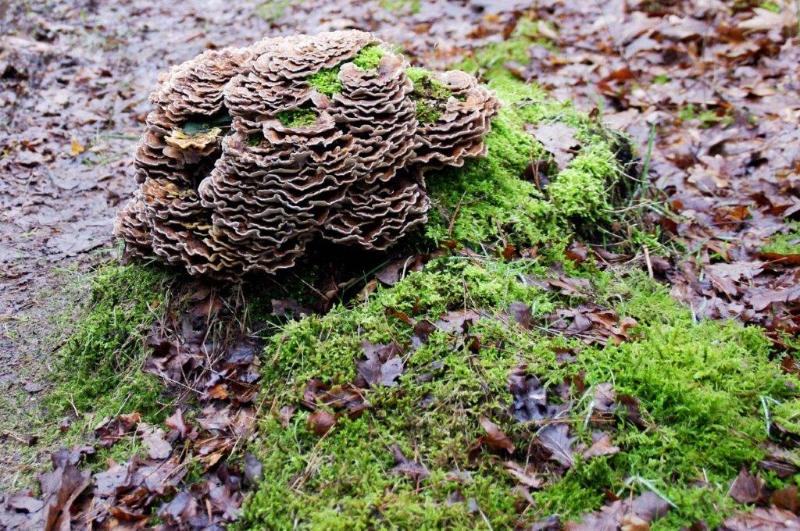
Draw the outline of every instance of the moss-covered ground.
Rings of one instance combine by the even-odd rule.
[[[660,244],[658,232],[640,222],[642,210],[661,207],[642,196],[629,142],[567,104],[553,101],[537,88],[517,81],[502,67],[538,38],[535,24],[522,25],[513,38],[482,51],[461,66],[482,76],[504,102],[487,139],[488,155],[459,168],[428,173],[427,182],[433,205],[428,225],[413,239],[422,249],[457,248],[392,286],[380,287],[364,299],[343,300],[326,314],[264,328],[258,433],[245,447],[262,461],[264,478],[246,501],[240,529],[502,528],[530,523],[555,513],[568,520],[601,507],[611,494],[618,496],[652,490],[671,502],[673,508],[653,528],[675,530],[701,520],[713,527],[737,507],[726,491],[741,467],[753,468],[764,456],[770,422],[779,421],[785,431],[800,430],[797,382],[783,372],[762,330],[730,322],[700,321],[668,296],[669,289],[635,268],[601,268],[591,257],[576,264],[564,251],[575,240],[615,249]],[[48,401],[51,416],[76,412],[81,420],[68,430],[71,441],[102,417],[137,410],[154,423],[170,412],[163,386],[140,371],[145,354],[144,337],[170,295],[174,275],[148,264],[102,268],[95,276],[92,301],[70,341],[59,351],[59,383]],[[592,444],[592,396],[602,383],[640,406],[636,422],[621,409],[602,425],[620,452],[584,460],[578,455],[569,470],[558,470],[534,452],[539,425],[513,417],[509,375],[518,369],[541,380],[551,400],[566,410],[562,420],[579,443]],[[336,425],[321,437],[314,431],[303,396],[312,379],[331,387],[346,386],[356,379],[365,343],[398,345],[404,367],[394,386],[373,386],[361,392],[369,407],[354,419],[335,407]],[[547,315],[591,303],[637,321],[620,344],[589,343],[560,334]],[[568,126],[577,142],[562,169],[529,131],[552,122]],[[539,466],[543,486],[523,496],[505,466],[506,461]],[[474,445],[484,433],[479,418],[488,417],[510,437],[515,451],[508,453]],[[477,311],[468,330],[441,324],[421,341],[412,323],[456,318]],[[579,294],[547,289],[545,280],[555,275],[584,279]],[[520,326],[508,313],[513,302],[530,306],[530,326]],[[398,473],[395,445],[416,471],[424,466],[426,477]],[[250,298],[247,312],[258,317],[267,313],[269,295]],[[773,488],[797,480],[767,477]],[[335,92],[335,77],[327,73],[324,87]],[[290,418],[278,412],[285,406],[296,408]]]
[[[788,224],[788,231],[774,235],[769,241],[761,250],[763,253],[770,253],[778,255],[800,255],[800,223],[794,222]]]
[[[262,416],[258,440],[251,445],[265,464],[265,479],[247,505],[243,527],[287,528],[298,522],[305,528],[367,529],[377,522],[393,528],[471,528],[476,523],[476,506],[491,527],[505,527],[557,514],[573,518],[602,506],[606,492],[624,493],[654,488],[677,506],[657,527],[670,530],[702,519],[712,526],[734,506],[726,491],[741,466],[750,466],[765,455],[759,445],[767,441],[762,408],[763,397],[796,411],[797,393],[770,357],[769,343],[759,330],[731,323],[693,322],[691,313],[670,299],[664,287],[637,273],[623,279],[603,271],[592,272],[592,299],[638,321],[631,341],[599,349],[549,333],[544,325],[526,331],[504,315],[512,301],[531,305],[534,322],[553,310],[575,302],[545,292],[525,280],[542,272],[534,260],[505,263],[452,257],[436,262],[355,308],[338,307],[324,317],[313,317],[290,325],[274,336],[264,353],[263,394],[274,410]],[[613,439],[621,453],[577,463],[563,478],[552,476],[548,487],[532,494],[536,504],[519,513],[520,498],[514,493],[514,480],[503,467],[506,457],[525,463],[538,426],[516,421],[509,413],[513,399],[508,387],[508,375],[520,365],[551,389],[582,374],[584,389],[572,389],[571,425],[582,442],[591,443],[591,429],[584,426],[594,386],[611,382],[617,392],[638,398],[645,427],[638,427],[621,417],[615,418]],[[369,410],[354,421],[345,416],[321,439],[307,424],[309,412],[299,409],[285,428],[280,424],[278,408],[301,404],[308,381],[318,379],[330,386],[343,385],[355,379],[362,341],[385,344],[393,341],[403,346],[405,369],[396,386],[366,390]],[[413,327],[393,316],[396,310],[434,323],[449,311],[476,309],[484,315],[468,332],[480,342],[479,350],[459,333],[434,332],[423,346],[412,351]],[[512,456],[499,456],[484,450],[474,459],[469,449],[482,433],[479,417],[491,417],[511,438],[517,448]],[[429,470],[430,476],[419,484],[394,472],[393,444]],[[569,349],[578,353],[575,361],[560,363],[556,354]]]

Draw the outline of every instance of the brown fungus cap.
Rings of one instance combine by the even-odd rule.
[[[252,271],[271,273],[293,266],[315,237],[367,249],[385,250],[426,220],[429,204],[422,173],[429,167],[461,166],[467,158],[485,154],[484,138],[498,107],[497,98],[470,75],[455,71],[429,74],[449,91],[447,99],[436,103],[440,111],[432,123],[418,122],[417,103],[406,60],[368,33],[354,30],[264,39],[247,48],[208,51],[166,73],[150,98],[153,105],[135,156],[136,177],[140,187],[118,215],[114,232],[125,240],[127,253],[135,257],[156,256],[165,262],[185,268],[190,274],[234,278]],[[357,59],[366,46],[380,47],[380,62],[366,66]],[[337,90],[321,90],[312,81],[317,73],[335,76]]]

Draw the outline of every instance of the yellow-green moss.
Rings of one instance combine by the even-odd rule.
[[[789,222],[787,225],[788,231],[776,234],[770,238],[766,245],[760,250],[765,253],[773,253],[783,255],[800,255],[800,222]]]
[[[428,173],[427,179],[433,207],[426,233],[436,242],[453,239],[470,244],[493,242],[509,242],[524,246],[536,245],[546,242],[552,245],[570,238],[578,230],[597,236],[599,229],[610,226],[616,218],[614,208],[623,196],[617,189],[626,180],[625,165],[630,158],[630,146],[627,140],[612,133],[567,103],[560,103],[550,99],[537,88],[506,77],[498,77],[489,82],[503,104],[486,139],[488,153],[485,157],[468,160],[462,168],[448,168]],[[529,131],[531,127],[552,122],[564,123],[574,129],[574,136],[581,144],[567,168],[559,172],[548,154]],[[534,164],[545,170],[541,185],[525,178],[526,170]]]
[[[318,117],[316,110],[309,107],[300,107],[280,112],[277,115],[278,120],[286,127],[291,127],[295,128],[304,127],[314,124]]]
[[[311,76],[308,80],[309,84],[319,92],[328,96],[334,95],[342,90],[342,85],[339,79],[340,67],[334,67],[336,68],[323,69]]]
[[[56,388],[46,401],[51,408],[63,411],[75,408],[80,412],[94,413],[98,417],[116,414],[123,405],[130,411],[138,411],[151,420],[156,419],[161,412],[160,395],[163,386],[155,378],[141,372],[146,351],[144,340],[152,324],[163,308],[170,275],[160,268],[138,265],[106,265],[99,269],[92,280],[92,296],[85,315],[77,324],[70,338],[57,354],[55,372]]]
[[[384,54],[384,50],[380,45],[374,44],[370,44],[361,49],[352,62],[359,68],[363,70],[371,70],[377,68]]]
[[[414,89],[413,94],[418,97],[439,100],[447,100],[452,94],[449,88],[441,82],[431,77],[431,72],[425,69],[417,67],[411,67],[406,70],[406,73],[413,84]]]
[[[431,76],[431,72],[425,69],[416,67],[411,67],[406,70],[406,73],[412,82],[414,87],[411,96],[415,103],[417,120],[422,124],[426,124],[436,122],[439,118],[444,109],[446,101],[452,94],[451,90],[444,84]]]
[[[436,122],[441,117],[441,111],[434,105],[425,100],[419,100],[415,102],[416,110],[416,118],[420,124],[427,124]]]
[[[769,360],[769,344],[761,331],[732,323],[694,322],[690,313],[669,298],[666,289],[639,275],[623,281],[608,273],[592,271],[595,298],[640,321],[631,341],[601,349],[534,330],[526,331],[501,316],[512,300],[530,304],[535,319],[566,303],[563,298],[541,291],[525,279],[540,272],[540,265],[524,260],[506,264],[490,260],[480,264],[455,258],[440,260],[352,309],[338,307],[324,317],[311,317],[282,329],[265,349],[262,376],[264,402],[273,408],[261,414],[259,435],[250,447],[264,463],[265,478],[246,504],[241,528],[359,529],[380,526],[391,528],[473,528],[475,516],[468,503],[447,501],[457,491],[465,500],[472,500],[495,529],[527,524],[554,513],[571,518],[602,506],[607,491],[623,493],[644,488],[631,478],[644,478],[678,506],[655,527],[672,529],[703,519],[713,526],[735,507],[726,490],[741,466],[750,466],[764,456],[759,445],[767,440],[760,397],[783,403],[796,396],[777,363]],[[508,372],[522,363],[551,386],[582,372],[588,387],[611,381],[618,392],[636,396],[651,428],[641,430],[618,418],[613,439],[622,452],[579,464],[534,496],[537,504],[519,516],[515,508],[514,483],[498,458],[485,453],[470,462],[467,449],[481,434],[478,418],[487,414],[518,444],[515,459],[524,459],[524,451],[536,428],[509,419]],[[366,391],[370,409],[355,421],[342,418],[324,439],[312,434],[305,423],[308,415],[301,407],[285,428],[276,420],[277,408],[299,404],[307,381],[314,377],[334,386],[354,379],[362,340],[377,342],[395,341],[406,347],[405,370],[397,386]],[[387,307],[434,321],[446,310],[481,308],[488,317],[474,324],[469,333],[480,338],[480,350],[470,350],[469,343],[436,331],[420,349],[410,351],[411,327],[386,312]],[[391,445],[398,444],[407,457],[423,463],[431,473],[420,485],[391,473]],[[574,431],[584,443],[590,440],[589,430],[582,427],[589,401],[578,395],[572,411]],[[556,362],[555,351],[567,347],[577,350],[578,360],[564,366]],[[710,485],[699,488],[695,482],[703,477]]]
[[[341,64],[334,67],[321,70],[308,78],[308,83],[319,92],[330,97],[342,90],[342,85],[339,79],[339,75],[341,68]],[[374,44],[370,44],[361,49],[351,61],[358,67],[364,70],[369,70],[377,68],[385,52],[379,45]]]

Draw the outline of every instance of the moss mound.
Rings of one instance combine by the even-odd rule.
[[[567,260],[564,250],[576,237],[596,243],[637,245],[658,240],[636,217],[635,164],[629,141],[567,104],[553,101],[537,88],[515,80],[501,65],[525,59],[539,26],[521,23],[513,38],[488,48],[460,66],[485,76],[504,104],[487,138],[488,156],[426,176],[433,207],[426,228],[407,244],[428,251],[438,246],[473,249],[435,260],[391,287],[379,288],[363,302],[335,306],[329,313],[264,328],[258,435],[242,446],[261,460],[264,476],[246,502],[239,528],[272,529],[460,528],[526,526],[556,513],[565,521],[601,507],[609,497],[651,491],[668,500],[673,509],[652,528],[675,529],[703,520],[712,527],[737,507],[726,491],[739,470],[764,459],[771,421],[790,433],[798,433],[800,402],[791,378],[782,373],[761,330],[724,322],[700,322],[668,296],[666,288],[637,272],[600,271],[590,259],[578,265]],[[153,423],[163,417],[161,384],[141,372],[146,332],[168,297],[171,274],[145,266],[111,266],[97,273],[90,307],[58,359],[60,381],[49,402],[54,410],[70,404],[94,418],[137,410]],[[510,377],[521,373],[538,379],[574,441],[571,466],[555,463],[537,442],[543,424],[518,418]],[[618,343],[583,342],[581,334],[563,335],[552,319],[560,311],[585,311],[587,304],[638,323]],[[435,119],[439,102],[448,97],[421,69],[411,69],[420,118]],[[536,140],[535,130],[554,123],[566,126],[575,142],[564,157]],[[243,320],[270,319],[271,293],[251,285]],[[598,421],[595,417],[595,391],[609,386],[628,403]],[[577,446],[590,446],[598,428],[610,435],[619,452],[584,459]],[[365,383],[365,360],[382,352],[397,356],[386,370]],[[338,93],[338,67],[318,73],[311,81],[324,94]],[[538,246],[538,259],[500,260],[496,248]],[[503,449],[486,443],[485,416],[509,437]],[[313,262],[293,277],[296,284],[313,284],[324,276]],[[531,464],[541,486],[520,491],[518,471]],[[356,58],[360,68],[375,68],[381,49],[367,47]],[[547,284],[554,276],[579,282],[580,290],[558,290]],[[314,119],[300,113],[283,117],[291,124]],[[767,475],[768,484],[775,489],[786,481]],[[136,452],[134,447],[117,445],[115,452]]]
[[[534,321],[567,302],[526,282],[539,268],[530,261],[479,263],[453,257],[435,263],[352,309],[338,307],[324,317],[314,317],[286,326],[265,350],[262,393],[273,409],[262,416],[258,439],[249,447],[263,460],[265,477],[246,507],[242,527],[344,529],[373,527],[470,528],[482,516],[495,528],[530,523],[554,513],[569,518],[602,506],[607,491],[618,493],[640,488],[631,477],[649,483],[677,506],[659,525],[668,528],[702,519],[713,525],[733,503],[726,495],[728,484],[742,466],[754,463],[764,456],[758,444],[767,440],[760,396],[784,403],[793,395],[777,364],[770,362],[768,342],[760,331],[730,323],[694,323],[689,312],[678,307],[659,285],[644,279],[613,280],[607,273],[594,273],[597,298],[613,301],[618,314],[638,319],[635,340],[600,348],[518,326],[505,312],[515,300],[530,305]],[[525,464],[538,426],[513,419],[509,375],[519,366],[541,378],[550,391],[581,376],[588,391],[573,388],[570,415],[574,436],[591,445],[591,429],[584,426],[592,387],[611,382],[617,392],[638,399],[644,426],[637,427],[620,415],[613,420],[614,443],[622,449],[617,455],[578,462],[562,477],[548,476],[549,487],[532,494],[537,505],[530,507],[514,492],[515,482],[503,465],[506,458]],[[310,381],[320,381],[330,387],[346,385],[357,378],[357,361],[364,359],[362,341],[378,344],[398,343],[403,351],[404,370],[395,387],[375,386],[363,393],[370,407],[355,420],[341,414],[332,430],[321,438],[309,425],[309,411],[301,407]],[[432,322],[467,309],[481,312],[467,334],[437,330],[420,347],[413,349],[414,329],[397,314]],[[512,440],[516,449],[512,455],[481,450],[475,455],[473,444],[483,434],[479,417],[491,418]],[[396,444],[408,459],[426,468],[430,475],[419,482],[397,473],[392,447]],[[278,411],[286,405],[299,408],[283,426]],[[578,353],[574,362],[560,364],[557,353],[569,350]]]
[[[433,207],[426,233],[434,242],[454,240],[470,245],[494,243],[559,246],[578,233],[600,242],[611,231],[613,222],[621,219],[616,209],[630,199],[632,156],[629,142],[566,103],[555,102],[535,87],[506,77],[498,77],[489,83],[504,104],[486,140],[488,151],[487,157],[467,161],[463,168],[448,168],[428,175],[427,180]],[[531,133],[539,126],[554,123],[566,125],[578,143],[567,166],[559,171],[552,157]]]

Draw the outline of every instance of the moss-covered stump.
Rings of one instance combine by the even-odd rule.
[[[263,393],[270,410],[263,413],[258,437],[249,447],[263,461],[265,477],[246,505],[242,527],[341,529],[381,528],[471,528],[484,522],[495,528],[529,523],[554,514],[569,519],[601,507],[609,491],[621,496],[652,489],[676,506],[656,525],[667,530],[703,519],[713,526],[735,504],[725,493],[740,467],[752,465],[764,457],[765,430],[762,403],[766,398],[796,409],[798,402],[789,380],[769,358],[769,343],[760,331],[731,323],[693,322],[691,314],[670,299],[663,288],[637,275],[623,281],[595,271],[592,296],[638,324],[623,342],[602,347],[554,335],[536,323],[568,301],[530,283],[531,276],[541,272],[532,261],[523,260],[507,264],[451,258],[438,261],[363,304],[290,324],[274,337],[264,352]],[[568,442],[561,442],[573,461],[569,467],[541,449],[542,425],[520,414],[521,395],[512,380],[522,374],[539,379],[550,407],[556,408]],[[594,430],[606,432],[620,452],[583,458],[578,446],[590,447]],[[619,406],[606,417],[598,416],[598,389],[610,389],[639,410]],[[377,345],[393,345],[379,377],[364,364]],[[488,444],[482,417],[496,424],[510,438],[511,447]],[[521,326],[508,312],[521,303],[531,309]],[[367,389],[357,387],[366,374],[373,376]]]
[[[425,179],[432,207],[426,224],[392,251],[403,256],[435,253],[438,257],[397,283],[375,288],[374,273],[388,258],[376,253],[348,275],[347,295],[329,313],[287,322],[270,315],[271,301],[308,292],[313,299],[330,288],[320,276],[319,255],[305,257],[294,272],[269,283],[251,279],[236,295],[247,299],[241,323],[271,319],[261,334],[267,345],[260,361],[257,433],[236,443],[236,453],[225,458],[235,467],[245,451],[257,456],[263,476],[246,500],[239,529],[494,528],[525,527],[556,514],[562,522],[578,520],[614,499],[651,492],[670,508],[652,527],[674,530],[701,520],[714,527],[739,506],[726,493],[740,469],[771,463],[761,474],[772,489],[800,482],[779,472],[800,465],[800,455],[785,449],[775,458],[773,442],[800,437],[796,377],[784,374],[762,331],[730,322],[699,321],[669,297],[666,288],[633,267],[600,268],[590,252],[568,247],[577,240],[608,250],[659,249],[659,232],[647,224],[643,194],[636,160],[628,140],[603,126],[597,119],[520,82],[499,66],[526,50],[531,40],[510,40],[478,54],[465,68],[483,73],[502,104],[486,140],[487,156],[466,161],[463,167],[428,172]],[[86,420],[72,425],[65,438],[72,442],[101,416],[138,411],[155,424],[172,411],[161,384],[139,372],[147,352],[143,339],[181,275],[134,264],[103,269],[97,278],[92,306],[61,354],[61,381],[49,404],[72,408]],[[442,90],[420,69],[410,69],[420,124],[436,120]],[[324,94],[338,91],[335,72],[323,71],[311,81]],[[114,446],[115,456],[140,451],[134,444]],[[789,235],[773,252],[795,243]]]

